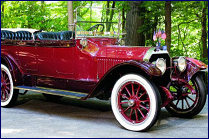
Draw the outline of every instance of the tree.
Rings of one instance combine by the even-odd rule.
[[[115,7],[115,1],[112,2],[112,7],[111,7],[113,9],[107,9],[106,14],[106,22],[110,22],[111,23],[107,23],[107,31],[110,31],[112,19],[113,19],[114,11],[113,7],[114,9]],[[110,6],[108,5],[110,5],[110,1],[107,1],[107,8],[110,8]],[[109,16],[109,17],[108,18],[108,16]]]
[[[202,55],[202,56],[204,59],[208,58],[208,54],[207,41],[207,29],[206,24],[207,20],[206,16],[206,12],[208,4],[208,2],[206,1],[203,2],[202,15],[201,23],[202,27],[202,33],[201,37],[203,50]]]
[[[168,52],[170,52],[171,44],[171,1],[166,1],[165,4],[165,30],[167,37],[165,43],[167,47]]]
[[[127,10],[126,23],[126,33],[125,44],[131,46],[129,45],[135,46],[139,45],[141,46],[145,45],[145,39],[143,33],[139,33],[138,31],[139,27],[141,27],[142,26],[144,21],[143,17],[140,16],[140,13],[143,12],[141,8],[140,10],[140,5],[144,2],[140,1],[131,1],[129,5],[130,7],[128,11]]]
[[[208,6],[206,1],[174,1],[170,2],[160,1],[111,1],[72,1],[73,5],[69,6],[67,1],[59,1],[55,2],[45,1],[1,1],[1,28],[25,28],[42,29],[45,31],[61,31],[68,30],[69,26],[68,25],[73,23],[73,17],[72,12],[76,7],[81,6],[105,7],[113,7],[118,8],[121,13],[122,25],[122,32],[128,35],[122,35],[125,39],[126,45],[156,46],[152,38],[153,33],[156,28],[165,28],[166,33],[167,35],[166,44],[170,50],[170,54],[172,57],[181,55],[195,58],[203,61],[207,63],[208,55],[208,28]],[[108,12],[106,10],[102,10],[102,14],[96,13],[88,8],[83,9],[81,7],[78,11],[78,18],[86,21],[95,20],[95,15],[98,21],[106,22],[106,20],[116,22],[118,21],[118,11],[111,12],[111,8]],[[118,26],[106,24],[111,31]],[[84,26],[84,30],[89,28],[91,24]],[[68,16],[68,10],[71,10],[71,17]],[[170,33],[172,28],[172,34]]]
[[[74,21],[72,20],[74,20],[73,15],[73,2],[72,1],[68,1],[67,3],[68,7],[68,30],[72,30],[71,31],[73,30],[73,26],[72,26]]]

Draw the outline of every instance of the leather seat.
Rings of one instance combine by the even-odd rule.
[[[57,38],[56,33],[52,32],[41,32],[37,34],[37,38],[40,40],[57,40]]]
[[[6,30],[1,30],[1,39],[17,40],[32,40],[33,39],[32,35],[33,34],[28,31],[20,31],[14,32]]]
[[[41,32],[35,33],[33,34],[35,38],[35,39],[44,40],[69,40],[73,38],[75,38],[75,32],[69,31],[64,31],[60,32]],[[19,40],[32,40],[33,38],[32,33],[28,31],[20,31],[14,32],[6,30],[1,30],[1,39]]]
[[[75,32],[69,31],[64,31],[62,32],[41,32],[37,33],[37,38],[40,40],[68,40],[73,39],[71,38],[73,34],[73,38],[75,37]]]
[[[6,30],[1,30],[1,40],[7,39],[12,40],[10,39],[14,39],[14,32]]]
[[[27,31],[17,31],[16,34],[16,39],[19,40],[32,40],[33,39],[32,34],[31,32]]]

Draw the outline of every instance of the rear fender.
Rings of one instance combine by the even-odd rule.
[[[155,65],[149,62],[141,61],[136,61],[130,60],[132,61],[126,61],[128,62],[121,63],[111,68],[100,80],[97,84],[96,86],[89,94],[86,98],[97,96],[100,92],[99,91],[105,87],[107,87],[104,93],[106,93],[110,90],[111,90],[117,80],[122,76],[129,73],[136,73],[144,75],[145,77],[147,76],[150,78],[154,76],[160,76],[162,75],[160,70],[159,69],[155,67]]]
[[[22,84],[22,78],[23,72],[18,64],[14,59],[13,57],[9,55],[1,54],[1,63],[6,64],[6,65],[9,69],[12,75],[13,80],[14,84],[14,86]]]

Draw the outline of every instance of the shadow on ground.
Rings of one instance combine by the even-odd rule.
[[[208,137],[208,107],[208,103],[200,114],[191,119],[185,119],[181,118],[173,117],[163,108],[156,124],[147,132],[135,132],[129,131],[121,127],[115,118],[112,112],[111,107],[110,101],[103,101],[96,99],[90,99],[85,101],[73,99],[65,97],[58,101],[54,102],[47,101],[42,94],[29,93],[23,96],[19,96],[18,101],[16,106],[10,109],[2,109],[2,113],[3,120],[2,127],[3,131],[10,129],[19,129],[20,124],[23,130],[25,131],[23,135],[16,133],[17,134],[3,133],[3,137],[30,137],[30,134],[34,134],[33,137],[115,137],[140,138],[167,137],[165,138],[174,137]],[[50,130],[46,133],[39,133],[45,130]],[[15,118],[15,122],[10,120],[8,120],[14,118]],[[23,126],[22,123],[26,123]],[[39,128],[33,128],[37,126]]]

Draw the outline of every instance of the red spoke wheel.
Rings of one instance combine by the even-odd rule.
[[[168,111],[170,113],[175,116],[189,118],[187,117],[192,117],[198,114],[203,108],[205,104],[206,100],[206,90],[205,85],[200,75],[198,74],[194,76],[189,83],[173,82],[169,88],[170,90],[173,94],[175,99],[168,105],[167,104],[166,108]]]
[[[11,74],[8,68],[5,66],[1,64],[1,107],[9,107],[11,106],[16,102],[18,94],[17,90],[14,91],[13,88],[13,82]]]
[[[118,80],[114,86],[111,97],[111,103],[113,112],[116,118],[121,125],[125,128],[134,131],[143,131],[148,129],[152,127],[156,121],[160,111],[160,104],[161,100],[160,99],[158,90],[153,83],[152,83],[143,77],[139,75],[133,74],[129,74],[122,77]]]

